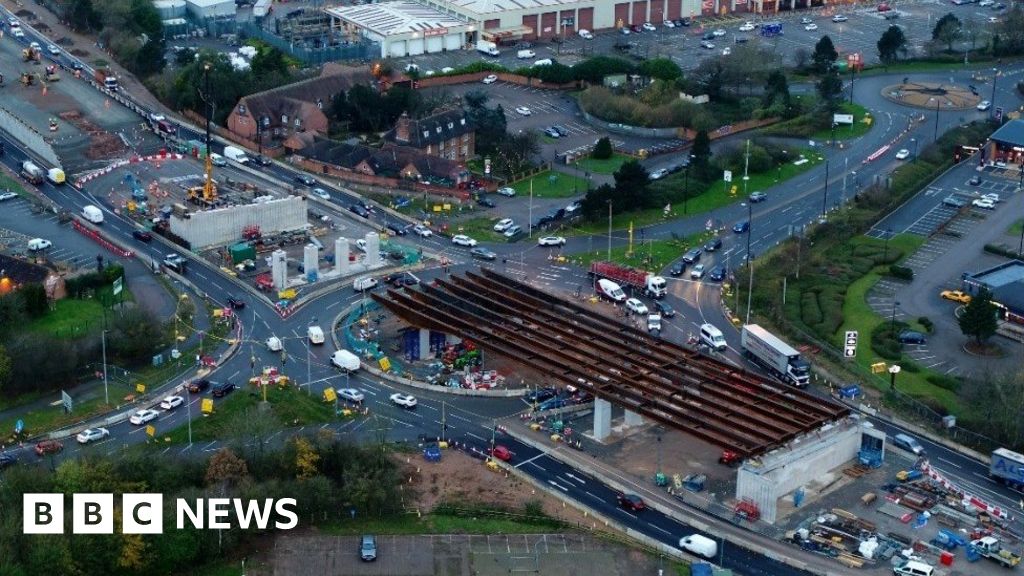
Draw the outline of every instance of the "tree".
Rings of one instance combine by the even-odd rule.
[[[467,116],[473,124],[476,130],[476,150],[479,155],[488,156],[495,152],[497,144],[504,139],[507,129],[507,121],[503,108],[500,104],[492,110],[485,105],[489,99],[488,93],[478,90],[468,91],[463,96],[463,101],[467,108]]]
[[[167,63],[164,56],[166,46],[162,35],[155,38],[151,38],[145,43],[141,45],[135,56],[135,60],[133,65],[129,67],[136,73],[142,76],[148,76],[162,72]]]
[[[995,334],[998,325],[997,320],[997,307],[992,303],[991,294],[987,289],[982,288],[965,307],[963,312],[958,321],[961,330],[964,335],[973,337],[979,345]]]
[[[162,323],[149,311],[136,308],[131,308],[112,316],[110,320],[110,333],[107,337],[108,352],[118,359],[124,361],[129,361],[149,358],[152,354],[164,344],[167,338],[167,333]]]
[[[762,107],[768,111],[770,116],[781,116],[787,118],[793,117],[796,111],[793,105],[788,85],[788,81],[784,72],[779,68],[770,73],[765,83],[765,87],[761,103]]]
[[[318,473],[317,467],[320,457],[310,442],[304,438],[300,438],[295,439],[296,460],[295,458],[296,475],[298,479],[303,480],[309,479],[315,477]]]
[[[251,66],[253,74],[258,78],[274,74],[278,74],[286,76],[290,75],[289,65],[283,52],[275,47],[260,46],[252,60]]]
[[[540,147],[536,133],[532,131],[513,133],[503,137],[496,147],[496,169],[510,178],[525,171],[531,164],[532,157],[540,152]]]
[[[92,0],[69,0],[64,8],[64,20],[73,30],[90,33],[103,29],[103,22],[101,14],[97,11],[93,5]]]
[[[554,61],[551,65],[535,66],[530,69],[530,75],[546,83],[561,84],[572,82],[574,78],[572,68],[563,64]]]
[[[825,35],[818,42],[815,47],[812,57],[812,68],[815,73],[820,74],[826,74],[833,66],[838,57],[838,53],[835,48],[829,36]]]
[[[657,58],[645,61],[640,66],[640,73],[645,76],[652,78],[668,81],[672,81],[682,76],[682,71],[680,67],[670,59],[666,58]]]
[[[45,289],[41,284],[28,284],[22,287],[21,292],[24,305],[24,310],[29,318],[39,318],[45,315],[49,309],[49,305]]]
[[[577,64],[573,67],[573,74],[576,79],[586,81],[595,84],[599,84],[603,82],[604,77],[617,74],[628,74],[634,70],[634,66],[629,62],[619,58],[608,56],[597,56],[589,59]]]
[[[215,453],[209,462],[205,477],[205,480],[208,485],[220,485],[227,486],[236,484],[244,478],[248,476],[248,471],[246,462],[233,453],[230,449],[221,449]]]
[[[837,71],[833,69],[821,78],[817,84],[817,88],[819,95],[827,108],[832,111],[838,108],[840,101],[842,97],[843,85],[842,81]]]
[[[880,60],[887,65],[897,61],[899,52],[905,50],[907,42],[906,38],[901,28],[897,26],[890,26],[882,35],[877,43]]]
[[[999,38],[998,43],[993,39],[993,45],[994,51],[997,55],[1008,55],[1017,54],[1024,50],[1024,8],[1018,3],[1012,3],[1010,10],[1004,13],[1000,21],[996,26],[996,31]],[[999,50],[995,52],[997,43]]]
[[[693,158],[693,163],[698,166],[705,166],[709,164],[711,156],[710,139],[707,130],[701,130],[696,133],[693,143],[691,151]]]
[[[591,157],[595,159],[610,159],[613,155],[613,148],[611,143],[609,137],[605,136],[598,140],[594,147]]]
[[[650,181],[649,173],[638,160],[632,159],[623,163],[613,175],[615,183],[615,204],[622,211],[631,211],[645,207],[649,200],[647,192]]]
[[[953,13],[948,13],[938,20],[932,32],[932,40],[947,45],[947,51],[952,51],[952,45],[959,37],[961,33],[961,22]]]
[[[6,348],[0,343],[0,394],[6,396],[10,396],[5,393],[7,385],[9,384],[12,370],[11,359],[7,352]]]
[[[615,197],[615,191],[609,184],[604,184],[594,189],[588,191],[581,203],[581,213],[586,220],[591,221],[596,221],[607,215],[608,211],[608,202],[612,201]]]

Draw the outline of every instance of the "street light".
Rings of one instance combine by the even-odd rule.
[[[887,261],[887,257],[888,243],[890,238],[892,234],[892,229],[886,229],[885,233],[884,246],[883,265]]]
[[[890,390],[895,392],[895,383],[896,375],[901,372],[901,367],[898,365],[893,365],[888,368],[890,375]]]
[[[752,212],[752,204],[748,197],[747,201],[748,211],[748,226],[747,235],[746,258],[746,264],[748,268],[749,275],[748,284],[748,299],[745,324],[749,324],[752,301],[753,268],[751,258],[751,239],[753,231]]]
[[[995,115],[996,105],[996,92],[997,80],[999,76],[999,72],[997,68],[993,68],[993,78],[992,95],[990,99],[992,113],[991,111],[990,115]]]
[[[893,303],[891,318],[891,326],[890,331],[895,335],[895,318],[897,309],[900,305],[899,301],[894,300]]]
[[[933,98],[928,101],[935,100],[935,123],[934,130],[933,141],[937,141],[937,136],[939,120],[939,114],[940,100],[937,98]]]
[[[826,170],[824,188],[824,192],[822,212],[822,217],[824,218],[826,214],[827,210],[827,196],[828,190],[829,176],[830,160],[826,159]]]
[[[911,142],[913,143],[914,147],[912,162],[916,162],[917,156],[917,148],[918,142],[916,138],[911,138]]]
[[[103,378],[105,398],[105,404],[109,405],[108,375],[107,368],[106,345],[106,340],[105,336],[108,331],[105,327],[101,333],[101,334],[103,365]]]
[[[307,351],[307,379],[308,395],[311,395],[312,384],[311,379],[311,343],[307,337],[306,345]],[[314,315],[307,324],[307,333],[309,328],[313,326],[317,321],[317,319]],[[366,291],[364,289],[364,296]]]
[[[612,208],[613,204],[611,199],[607,199],[608,207],[608,238],[607,257],[608,261],[611,261],[612,230]]]

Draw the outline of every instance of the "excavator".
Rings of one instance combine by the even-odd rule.
[[[29,47],[22,50],[22,57],[25,62],[33,61],[37,61],[41,60],[41,51],[34,47]]]
[[[203,185],[191,187],[187,189],[187,197],[189,201],[195,204],[209,207],[215,203],[218,197],[218,192],[216,183],[212,180],[212,156],[208,147],[205,162],[205,181]]]
[[[36,79],[35,75],[29,72],[22,72],[20,78],[20,82],[26,86],[30,86],[34,85]]]
[[[46,81],[51,82],[59,81],[60,79],[57,69],[57,65],[48,65],[45,69],[45,77]]]

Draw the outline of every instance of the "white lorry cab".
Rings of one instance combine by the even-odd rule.
[[[358,370],[360,367],[360,358],[348,350],[338,350],[331,356],[331,364],[347,372],[352,372]]]
[[[679,547],[683,550],[695,554],[707,559],[713,559],[717,556],[718,548],[717,541],[698,534],[694,534],[680,538]]]
[[[47,171],[46,179],[50,182],[55,185],[63,185],[66,181],[66,176],[63,170],[59,168],[52,168]]]
[[[239,164],[246,165],[249,161],[246,153],[243,149],[233,146],[225,146],[223,156]]]
[[[701,325],[699,338],[702,343],[717,351],[724,351],[727,347],[727,343],[722,332],[712,324],[706,323]]]
[[[102,211],[97,207],[93,205],[87,205],[82,210],[81,216],[86,220],[97,225],[103,223],[104,219]]]

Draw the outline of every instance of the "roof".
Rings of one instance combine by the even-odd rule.
[[[969,279],[986,284],[992,292],[1001,287],[1018,282],[1024,282],[1024,262],[1017,260],[1012,260],[998,265],[988,269],[968,275]]]
[[[37,265],[22,259],[0,254],[0,276],[10,278],[19,284],[34,283],[42,283],[50,273],[49,269],[43,266]]]
[[[373,150],[365,146],[351,144],[325,139],[319,139],[314,143],[302,149],[302,156],[328,164],[352,169],[362,161],[372,155]]]
[[[447,33],[449,28],[466,27],[468,23],[435,9],[416,3],[402,1],[327,8],[324,12],[384,37],[400,34],[419,32],[428,35],[431,30],[440,35]]]
[[[412,164],[421,175],[428,176],[447,177],[456,172],[464,169],[460,163],[446,159],[427,155],[414,148],[403,146],[389,146],[374,154],[366,161],[377,175],[396,175],[405,167]]]
[[[360,83],[369,84],[374,80],[368,67],[350,67],[338,65],[325,66],[321,76],[243,97],[239,104],[247,106],[249,114],[255,117],[268,116],[273,124],[279,124],[282,114],[292,118],[307,113],[311,110],[310,106],[327,108],[334,96]]]
[[[546,12],[556,11],[561,7],[569,8],[581,4],[580,0],[453,0],[445,4],[455,10],[461,12],[469,12],[482,15],[492,15],[505,12],[524,10],[534,10],[542,9]]]
[[[387,132],[384,137],[387,140],[422,149],[429,145],[461,136],[475,130],[474,126],[462,109],[449,109],[418,120],[410,119],[406,113],[401,116],[393,129]],[[399,125],[404,122],[409,122],[409,142],[398,140],[396,134]]]
[[[1010,120],[989,136],[989,139],[992,140],[1017,146],[1024,146],[1024,120]]]

